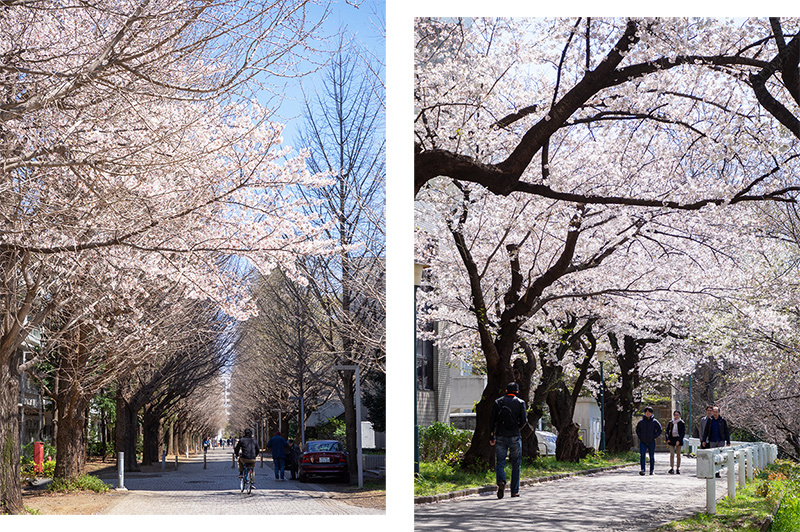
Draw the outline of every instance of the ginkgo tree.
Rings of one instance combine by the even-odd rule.
[[[514,376],[511,362],[529,335],[551,304],[571,305],[602,318],[608,296],[667,293],[692,294],[718,288],[729,290],[739,282],[731,250],[749,239],[726,220],[731,216],[748,217],[745,204],[763,200],[793,202],[796,190],[797,140],[765,111],[743,72],[766,68],[760,56],[772,53],[770,21],[747,21],[741,25],[715,20],[631,19],[622,20],[422,19],[417,21],[415,180],[421,216],[432,231],[418,248],[436,246],[430,273],[437,288],[420,305],[436,311],[430,317],[460,324],[462,334],[452,334],[447,341],[480,350],[486,362],[488,384],[476,408],[478,425],[465,463],[491,462],[487,423],[492,402]],[[623,327],[643,319],[639,313],[610,317]],[[660,308],[681,302],[665,295]],[[769,90],[779,91],[778,81],[768,77]]]
[[[71,288],[69,277],[100,263],[181,284],[187,297],[214,299],[229,314],[242,319],[255,311],[244,292],[219,265],[219,254],[242,254],[265,272],[282,263],[290,271],[298,254],[330,252],[319,224],[303,212],[303,200],[292,193],[297,187],[325,185],[325,176],[311,174],[304,167],[304,153],[289,157],[290,149],[281,146],[283,125],[270,120],[271,113],[255,97],[264,94],[263,76],[300,75],[300,59],[314,47],[313,24],[306,0],[273,2],[234,0],[210,3],[201,1],[117,0],[109,2],[3,2],[0,23],[2,94],[0,98],[0,151],[4,160],[0,182],[0,290],[0,447],[2,459],[2,503],[6,512],[20,512],[17,403],[20,347],[32,329],[42,326],[52,313],[72,305],[79,311],[85,300]],[[136,275],[121,275],[109,281],[108,292],[123,299],[136,289]]]

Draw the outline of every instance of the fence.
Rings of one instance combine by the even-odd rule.
[[[777,456],[777,445],[760,442],[731,442],[732,446],[707,449],[700,449],[700,440],[696,438],[686,438],[686,444],[690,453],[695,452],[697,456],[697,478],[706,478],[707,514],[716,514],[716,475],[723,467],[727,467],[728,498],[735,499],[736,493],[736,475],[738,470],[738,485],[743,488],[747,481],[754,480],[754,469],[762,469],[776,460]]]

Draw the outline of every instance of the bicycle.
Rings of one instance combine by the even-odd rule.
[[[244,475],[240,479],[240,484],[241,492],[244,492],[246,488],[249,495],[254,485],[254,466],[250,465],[245,465]]]

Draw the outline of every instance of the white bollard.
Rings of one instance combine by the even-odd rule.
[[[716,513],[716,492],[715,494],[716,483],[715,478],[707,479],[707,514],[712,515]]]
[[[128,491],[124,486],[124,452],[118,452],[118,486],[115,490],[124,491]]]
[[[751,482],[754,478],[754,449],[752,446],[748,446],[746,452],[747,450],[747,479]]]
[[[737,454],[738,454],[738,468],[739,486],[743,489],[745,486],[745,479],[746,471],[745,473],[746,453],[746,449],[740,449]]]
[[[729,448],[727,451],[727,470],[728,492],[728,497],[730,500],[734,500],[736,496],[735,468],[735,452],[733,448]]]
[[[188,460],[189,456],[189,446],[187,443],[186,448],[186,457]]]

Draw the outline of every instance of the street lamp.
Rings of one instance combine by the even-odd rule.
[[[414,267],[414,351],[414,359],[413,363],[414,369],[414,457],[414,469],[415,477],[419,472],[419,431],[417,415],[417,357],[417,290],[421,286],[423,270],[429,267],[429,265],[415,262]]]
[[[689,425],[688,427],[689,437],[691,437],[693,433],[692,405],[692,378],[696,367],[696,363],[694,359],[690,359],[689,362],[691,363],[692,369],[689,375],[689,383],[688,390],[689,388],[688,405],[688,417]],[[702,438],[702,435],[699,436]]]
[[[601,407],[600,405],[601,420],[600,450],[604,452],[606,448],[605,435],[604,410],[604,388],[605,390],[603,366],[606,358],[609,352],[605,350],[597,350],[597,358],[600,364],[601,390]]]
[[[360,377],[360,368],[356,365],[334,365],[333,370],[354,371],[355,376],[356,420],[356,434],[358,485],[359,488],[363,488],[363,457],[361,433],[361,400]]]

